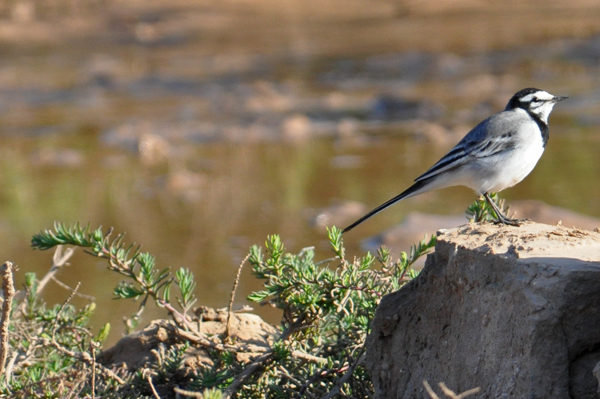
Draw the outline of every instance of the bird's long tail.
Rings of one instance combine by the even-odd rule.
[[[392,205],[408,197],[429,190],[423,190],[433,179],[426,179],[421,181],[418,181],[406,190],[400,194],[392,198],[386,202],[380,205],[363,216],[359,219],[342,230],[342,234],[349,231],[364,221],[387,208]]]

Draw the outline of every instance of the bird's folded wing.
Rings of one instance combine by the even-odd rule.
[[[442,173],[483,158],[491,157],[503,152],[513,149],[517,143],[514,136],[514,132],[507,132],[500,135],[491,136],[479,134],[479,132],[475,130],[481,126],[478,126],[466,136],[448,153],[427,171],[414,181],[420,181],[434,177]]]

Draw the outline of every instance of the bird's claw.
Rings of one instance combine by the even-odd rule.
[[[527,222],[531,220],[527,219],[518,219],[504,218],[500,218],[496,220],[495,219],[494,224],[502,224],[511,226],[518,227]]]

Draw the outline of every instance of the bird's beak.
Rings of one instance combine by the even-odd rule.
[[[555,96],[552,100],[552,102],[556,103],[558,102],[566,99],[570,97],[566,96]]]

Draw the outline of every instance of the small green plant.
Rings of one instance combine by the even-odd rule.
[[[170,303],[170,289],[173,282],[178,286],[181,296],[177,301],[185,314],[195,302],[194,290],[195,286],[192,273],[187,269],[181,268],[176,273],[176,277],[173,277],[171,271],[167,268],[161,270],[155,269],[155,259],[151,254],[140,251],[140,247],[133,244],[126,246],[124,242],[124,235],[120,234],[111,239],[112,229],[105,233],[99,228],[92,231],[89,225],[83,227],[78,224],[67,226],[61,223],[55,223],[54,230],[45,230],[33,236],[31,244],[33,248],[45,250],[61,245],[71,245],[84,248],[92,255],[107,259],[108,263],[108,269],[126,277],[131,281],[123,281],[118,284],[113,291],[116,298],[121,299],[137,299],[142,297],[138,311],[131,319],[127,325],[131,329],[135,328],[149,298],[154,300],[159,307]]]
[[[356,258],[351,262],[346,259],[340,230],[334,227],[328,230],[328,237],[335,257],[325,262],[315,262],[313,248],[302,249],[298,254],[286,253],[280,238],[275,235],[267,238],[265,255],[260,247],[253,246],[250,251],[250,262],[255,276],[264,281],[264,289],[251,294],[248,299],[255,302],[268,303],[283,310],[282,339],[286,351],[277,352],[277,362],[265,366],[261,378],[257,378],[250,391],[241,390],[241,397],[285,397],[298,389],[308,397],[320,397],[332,392],[351,397],[370,397],[372,390],[370,380],[362,364],[365,340],[376,308],[382,296],[397,290],[409,280],[408,273],[412,264],[435,245],[435,236],[425,239],[412,247],[409,253],[402,253],[400,259],[392,261],[388,248],[381,248],[376,257],[368,253],[363,257]],[[294,357],[295,352],[321,359],[312,363],[301,357]]]
[[[91,303],[81,309],[77,309],[68,303],[77,290],[75,288],[69,298],[61,305],[48,306],[40,299],[38,281],[34,273],[27,273],[25,280],[24,299],[11,315],[11,323],[8,341],[12,354],[7,366],[7,372],[0,376],[0,397],[33,397],[56,398],[67,397],[70,392],[78,392],[89,395],[92,389],[89,381],[94,369],[100,374],[104,373],[104,380],[94,391],[101,395],[109,395],[117,391],[120,379],[113,372],[95,364],[93,354],[108,332],[110,325],[106,324],[96,338],[86,326],[95,308],[95,304]]]
[[[480,196],[475,202],[468,206],[466,213],[467,218],[470,222],[477,223],[498,220],[497,214],[490,204],[486,201],[484,197]],[[490,197],[503,213],[507,214],[509,208],[505,206],[505,200],[500,198],[497,193],[491,193]]]

